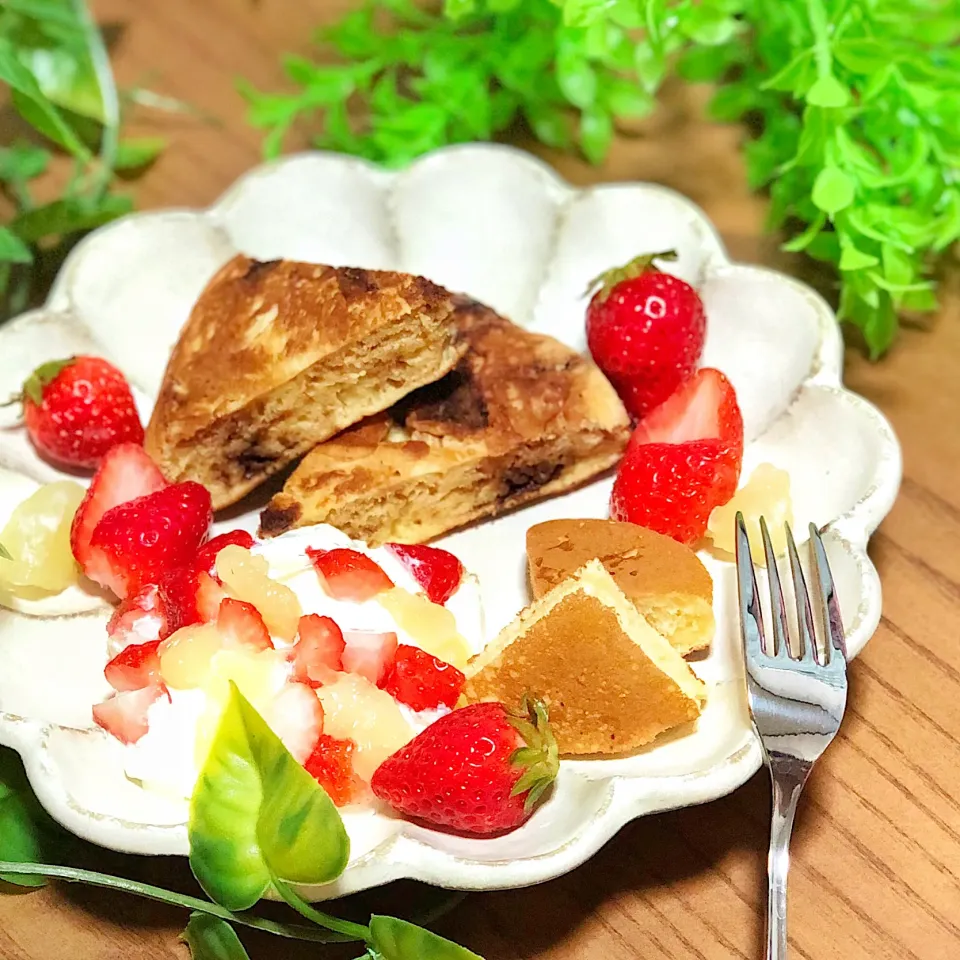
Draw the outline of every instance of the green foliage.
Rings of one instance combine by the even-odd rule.
[[[118,95],[102,39],[82,0],[0,0],[0,95],[9,90],[10,101],[27,126],[21,139],[0,149],[0,191],[12,207],[12,215],[0,227],[0,321],[20,311],[43,294],[43,284],[50,279],[66,253],[81,234],[131,210],[131,199],[115,192],[117,174],[142,170],[166,145],[158,138],[118,142],[121,121]],[[45,173],[56,150],[65,151],[72,159],[74,170],[61,196],[44,203],[36,200],[34,181]]]
[[[181,938],[188,946],[193,960],[250,960],[234,929],[226,921],[208,914],[193,912]]]
[[[265,152],[276,156],[290,127],[301,120],[320,125],[315,144],[396,166],[442,144],[495,138],[522,119],[542,142],[561,149],[577,148],[594,164],[605,159],[618,119],[644,116],[654,108],[656,91],[668,75],[718,84],[710,114],[721,122],[750,121],[744,152],[750,185],[771,195],[770,227],[788,232],[787,250],[802,250],[838,270],[840,318],[861,327],[872,356],[883,354],[896,335],[898,311],[934,309],[933,258],[960,238],[960,11],[957,0],[449,0],[438,15],[421,12],[407,0],[379,0],[353,12],[319,36],[325,50],[337,53],[340,64],[319,66],[301,58],[287,58],[285,70],[298,92],[272,95],[241,87],[250,104],[250,122],[267,130]],[[392,15],[392,28],[384,28],[383,11]]]

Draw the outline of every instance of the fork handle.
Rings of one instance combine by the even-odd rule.
[[[767,960],[787,960],[787,880],[789,865],[789,846],[798,800],[804,784],[805,778],[797,780],[790,777],[788,781],[772,777],[772,791],[773,805],[770,846],[768,860],[768,881]]]

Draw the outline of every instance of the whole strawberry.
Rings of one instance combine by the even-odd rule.
[[[610,270],[595,279],[588,289],[601,284],[588,305],[586,323],[587,342],[594,360],[613,385],[632,418],[638,420],[669,397],[695,370],[704,346],[706,319],[703,305],[696,291],[683,280],[659,270],[653,260],[675,260],[678,255],[673,251],[637,257],[624,266]]]
[[[129,385],[121,372],[101,357],[80,356],[46,363],[38,367],[25,382],[21,396],[26,428],[33,444],[42,455],[62,465],[85,469],[95,468],[105,453],[117,444],[128,442],[143,444],[144,432]]]
[[[512,716],[501,703],[482,703],[468,706],[441,717],[380,765],[370,783],[375,795],[398,810],[421,821],[459,833],[474,835],[501,834],[523,825],[560,770],[557,749],[543,703],[536,701],[529,705],[525,716]]]

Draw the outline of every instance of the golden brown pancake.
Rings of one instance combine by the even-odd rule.
[[[561,754],[570,755],[623,753],[645,745],[663,733],[698,718],[706,688],[674,648],[636,610],[598,560],[592,560],[573,577],[563,581],[523,611],[468,667],[464,697],[467,702],[498,701],[517,709],[526,694],[544,699]]]
[[[708,648],[716,631],[712,606],[713,586],[709,573],[691,549],[673,539],[634,524],[602,519],[561,519],[540,523],[528,529],[526,538],[529,576],[534,597],[542,596],[593,558],[598,558],[623,592],[654,627],[683,655]]]
[[[455,309],[459,329],[469,348],[452,374],[404,399],[387,412],[319,445],[307,455],[261,515],[261,533],[268,537],[300,525],[325,522],[373,545],[388,541],[415,543],[427,541],[462,525],[577,486],[617,463],[629,436],[629,419],[618,397],[596,365],[554,339],[523,330],[485,306],[460,298]]]
[[[170,481],[195,480],[209,487],[215,509],[233,503],[258,484],[315,445],[365,417],[385,409],[412,390],[438,379],[452,369],[465,349],[454,324],[448,292],[424,278],[406,274],[282,261],[260,262],[238,255],[215,275],[197,301],[169,361],[145,439],[145,447]]]

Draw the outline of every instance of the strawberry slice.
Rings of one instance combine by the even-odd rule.
[[[162,474],[140,445],[132,443],[124,443],[113,447],[102,457],[99,468],[93,478],[89,488],[74,517],[71,529],[71,550],[85,573],[91,561],[91,538],[97,525],[106,512],[121,504],[163,489],[167,484]]]
[[[172,631],[168,630],[166,611],[157,586],[150,584],[121,602],[110,619],[106,628],[109,639],[109,649],[113,652],[117,652],[132,644],[139,644],[164,638]]]
[[[300,617],[298,632],[298,638],[291,652],[294,666],[294,676],[300,681],[316,687],[330,681],[333,677],[334,672],[343,670],[342,659],[345,647],[345,641],[341,630],[332,618],[315,614]]]
[[[101,703],[93,705],[93,718],[96,724],[124,744],[134,744],[148,732],[147,713],[150,707],[165,691],[158,685],[135,690],[116,693]]]
[[[256,606],[247,602],[228,597],[221,601],[217,618],[217,629],[222,636],[224,649],[243,649],[260,651],[274,648],[269,632]]]
[[[205,571],[201,571],[196,574],[197,586],[195,601],[200,620],[204,622],[212,622],[218,619],[221,604],[229,595],[218,580]]]
[[[459,586],[464,572],[463,565],[456,556],[446,550],[425,545],[407,545],[388,542],[387,548],[399,558],[424,590],[431,601],[438,604],[445,604]]]
[[[200,547],[193,565],[197,571],[206,571],[213,577],[216,573],[215,561],[218,554],[223,548],[229,545],[238,545],[248,550],[254,546],[257,541],[248,531],[237,529],[212,538]]]
[[[106,665],[104,672],[106,679],[114,689],[121,692],[139,690],[149,686],[161,686],[160,665],[158,650],[161,640],[157,639],[144,643],[135,643],[127,646]]]
[[[281,689],[271,704],[265,716],[266,721],[298,763],[303,764],[311,754],[322,732],[324,715],[322,706],[313,689],[305,684],[290,680]]]
[[[353,754],[356,748],[355,741],[348,739],[339,739],[322,733],[304,765],[306,769],[324,789],[337,807],[347,805],[355,797],[360,786],[360,781],[354,772],[353,761]]]
[[[450,708],[454,707],[463,689],[465,678],[463,673],[451,665],[414,646],[401,645],[397,648],[394,660],[380,681],[379,686],[400,702],[418,711],[445,706]]]
[[[315,567],[325,590],[333,599],[363,602],[394,586],[392,582],[376,562],[361,552],[347,548],[337,548],[329,551],[307,548],[306,552]]]
[[[90,577],[122,598],[137,590],[145,583],[155,581],[171,570],[191,564],[208,530],[212,515],[210,494],[202,485],[189,481],[170,486],[111,508],[104,513],[94,530],[90,541],[86,571]]]
[[[342,657],[343,669],[361,676],[373,683],[378,684],[392,664],[398,648],[397,634],[393,633],[344,632],[345,645]]]
[[[191,569],[181,567],[166,572],[160,579],[157,587],[166,616],[167,622],[163,638],[170,635],[185,626],[199,622],[201,618],[197,603],[198,585],[198,574]]]

